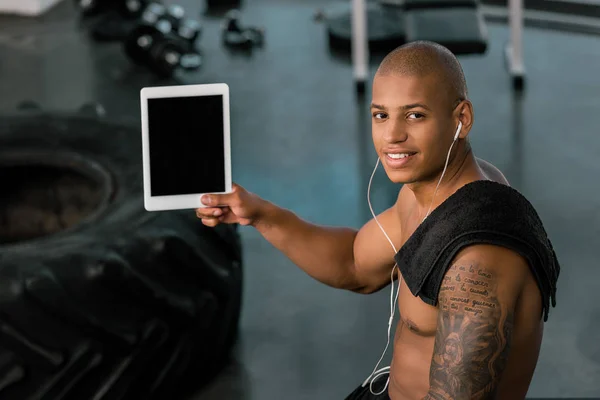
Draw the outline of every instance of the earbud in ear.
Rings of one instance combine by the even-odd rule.
[[[455,136],[453,140],[456,141],[458,139],[462,126],[462,122],[459,121],[459,123]]]

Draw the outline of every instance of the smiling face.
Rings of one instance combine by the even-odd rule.
[[[434,73],[424,76],[395,74],[376,74],[373,84],[371,112],[373,141],[380,160],[390,180],[396,183],[409,183],[433,181],[442,171],[457,128],[461,109],[458,101]]]

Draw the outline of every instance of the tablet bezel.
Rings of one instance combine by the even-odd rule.
[[[161,196],[151,196],[151,182],[148,119],[148,99],[158,98],[191,97],[214,95],[222,95],[223,103],[223,121],[225,184],[225,191],[212,193],[231,193],[232,188],[231,167],[230,132],[230,117],[229,86],[223,82],[213,84],[183,85],[174,86],[145,87],[140,90],[143,162],[144,200],[144,206],[147,211],[155,211],[185,209],[192,209],[205,207],[201,202],[201,197],[204,193]]]

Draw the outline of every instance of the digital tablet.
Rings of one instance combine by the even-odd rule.
[[[143,162],[144,204],[146,210],[153,211],[197,208],[205,206],[201,203],[201,195],[209,193],[230,193],[232,188],[231,175],[229,87],[223,83],[213,84],[147,87],[140,91]]]

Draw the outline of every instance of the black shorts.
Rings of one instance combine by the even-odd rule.
[[[380,393],[384,388],[386,384],[389,374],[385,374],[378,377],[372,385],[368,383],[363,388],[361,384],[354,392],[347,396],[345,400],[390,400],[387,388],[382,394],[378,395],[372,394],[371,391],[370,386],[372,386],[372,391],[375,393]]]

